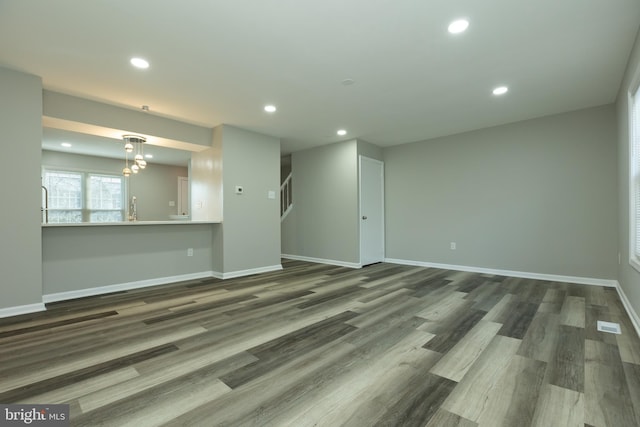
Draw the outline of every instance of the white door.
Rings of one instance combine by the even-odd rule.
[[[384,261],[384,163],[380,161],[365,157],[359,155],[359,192],[360,198],[359,202],[360,222],[360,262],[362,266]]]
[[[178,177],[178,215],[189,215],[189,182],[187,177]]]

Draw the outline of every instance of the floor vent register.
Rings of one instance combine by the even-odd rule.
[[[616,334],[621,334],[620,324],[611,322],[601,321],[597,321],[597,330],[601,332],[604,332]]]

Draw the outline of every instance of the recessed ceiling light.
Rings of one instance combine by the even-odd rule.
[[[61,142],[61,146],[68,148],[72,147],[72,144],[67,142],[63,142],[62,144]]]
[[[146,60],[142,58],[136,57],[132,58],[131,58],[130,62],[134,67],[142,69],[145,69],[149,67],[149,62]]]
[[[264,108],[265,111],[271,113],[275,112],[277,110],[275,106],[273,105],[266,105]]]
[[[502,95],[508,92],[508,87],[506,86],[501,86],[494,88],[492,92],[495,95]]]
[[[347,131],[343,129],[341,129],[337,131],[337,133],[339,136],[343,136],[347,134]]]
[[[151,154],[147,154],[149,153],[145,154],[145,158],[150,159],[154,158],[153,157],[153,155]]]
[[[448,31],[453,34],[456,34],[464,32],[468,27],[470,22],[465,19],[459,19],[450,23],[448,27]]]

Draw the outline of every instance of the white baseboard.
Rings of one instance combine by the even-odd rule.
[[[623,289],[617,281],[616,283],[616,287],[618,294],[629,317],[639,337],[640,337],[640,318],[628,299]]]
[[[85,289],[43,295],[43,302],[47,303],[100,295],[116,292],[143,288],[185,281],[209,278],[212,277],[222,279],[227,279],[262,273],[282,270],[282,264],[277,265],[257,268],[226,273],[222,273],[213,271],[209,271],[144,280]],[[0,318],[2,312],[0,310]]]
[[[617,281],[613,280],[594,278],[537,273],[507,270],[493,269],[471,266],[466,266],[414,261],[389,258],[385,258],[385,262],[396,264],[426,267],[460,271],[480,273],[540,280],[562,282],[609,287],[617,287]]]
[[[258,274],[276,271],[282,270],[283,268],[281,264],[276,265],[268,266],[250,269],[245,270],[241,270],[230,272],[224,273],[216,272],[212,272],[213,277],[221,279],[228,279],[247,276],[250,275]]]
[[[362,265],[359,263],[354,263],[341,261],[302,256],[286,254],[281,254],[282,258],[301,261],[305,261],[315,263],[326,264],[346,267],[351,268],[362,268]]]
[[[36,304],[31,304],[19,306],[10,307],[6,308],[0,308],[0,318],[4,318],[9,317],[37,312],[46,310],[44,303],[34,303]]]
[[[626,311],[639,337],[640,337],[640,319],[617,280],[613,280],[573,276],[556,275],[506,270],[490,269],[485,268],[425,262],[386,258],[385,262],[396,264],[435,268],[459,271],[461,271],[490,274],[504,276],[535,279],[548,281],[572,283],[597,286],[612,287],[616,289]]]
[[[155,286],[184,281],[215,277],[213,271],[205,271],[207,272],[193,273],[138,281],[104,286],[79,290],[70,291],[43,295],[43,302],[45,303],[61,301],[91,296],[100,295],[116,292]]]

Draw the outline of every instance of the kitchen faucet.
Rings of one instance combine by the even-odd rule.
[[[137,221],[137,200],[136,196],[132,196],[131,201],[129,212],[129,221]]]

